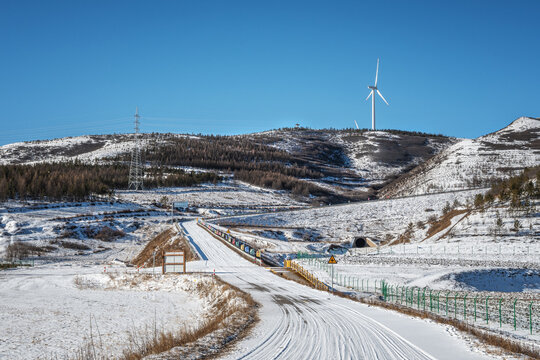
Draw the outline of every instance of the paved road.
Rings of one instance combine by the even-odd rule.
[[[192,270],[200,270],[215,271],[224,280],[250,293],[262,306],[260,310],[260,321],[249,336],[239,342],[230,353],[224,355],[224,359],[410,359],[484,359],[483,355],[473,352],[464,340],[452,334],[452,330],[448,327],[337,297],[276,276],[266,269],[253,264],[243,258],[207,233],[194,222],[188,222],[183,224],[187,232],[208,258],[208,261],[201,261],[191,265]]]

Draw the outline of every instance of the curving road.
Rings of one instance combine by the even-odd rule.
[[[224,359],[406,359],[485,359],[484,355],[474,352],[466,341],[455,335],[451,328],[379,308],[369,306],[313,289],[275,275],[265,268],[252,264],[206,232],[194,222],[183,223],[183,228],[209,260],[189,264],[188,270],[214,271],[224,280],[251,294],[262,306],[259,312],[260,320],[250,335],[235,345],[233,351],[224,355]]]

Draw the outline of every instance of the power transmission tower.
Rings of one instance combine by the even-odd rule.
[[[132,150],[129,178],[129,183],[128,188],[135,190],[143,190],[143,166],[141,160],[141,153],[139,126],[140,122],[139,120],[138,107],[136,107],[135,120],[135,146]]]

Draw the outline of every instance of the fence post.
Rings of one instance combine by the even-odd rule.
[[[500,327],[502,327],[502,308],[501,310],[502,304],[502,300],[504,299],[500,298],[499,303],[499,317]]]
[[[426,304],[425,297],[426,288],[424,288],[423,291],[423,296],[422,294],[423,300],[423,310],[425,311]]]
[[[430,289],[429,297],[430,299],[430,311],[434,310],[433,309],[433,306],[432,301],[433,303],[432,298],[432,289]]]
[[[455,296],[454,301],[455,299],[454,308],[454,318],[457,318],[457,295],[459,294],[455,293]]]
[[[531,336],[533,332],[532,325],[532,309],[533,301],[531,301],[529,305],[529,315],[530,331]]]
[[[405,302],[406,302],[405,304],[407,307],[408,303],[408,287],[404,286],[405,294]]]
[[[465,294],[464,297],[464,318],[465,322],[467,318],[466,303],[466,299],[468,294]]]
[[[518,300],[519,299],[515,299],[513,304],[514,316],[514,330],[516,330],[516,304]]]
[[[486,323],[489,324],[489,312],[488,301],[490,297],[491,296],[487,296],[486,301]]]
[[[475,296],[474,301],[474,320],[476,323],[477,315],[476,309],[477,297],[479,296]]]
[[[446,316],[448,316],[448,305],[449,293],[451,292],[447,292],[446,297]]]
[[[437,312],[439,315],[440,305],[440,292],[442,291],[439,291],[437,295]]]
[[[362,279],[361,284],[361,289],[363,292],[364,288],[364,279]]]

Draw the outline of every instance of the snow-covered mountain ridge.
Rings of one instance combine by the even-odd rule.
[[[303,179],[346,199],[359,199],[377,194],[381,197],[404,196],[474,188],[489,185],[492,179],[515,175],[525,167],[538,165],[540,161],[540,119],[521,117],[499,131],[474,139],[457,139],[444,136],[394,130],[376,131],[347,129],[341,130],[329,129],[319,130],[300,128],[280,129],[251,134],[231,136],[230,139],[240,139],[285,152],[298,164],[323,174],[323,177]],[[105,163],[129,154],[135,143],[133,134],[116,134],[112,135],[89,135],[42,141],[22,142],[0,146],[0,165],[15,164],[30,164],[44,162],[61,162],[74,160]],[[142,135],[143,146],[154,149],[173,144],[179,139],[188,138],[195,141],[210,142],[216,139],[211,136],[151,133]],[[289,159],[282,163],[289,167]]]
[[[499,131],[473,139],[463,139],[445,149],[438,154],[381,190],[380,195],[384,197],[406,196],[467,189],[485,186],[489,186],[493,179],[507,178],[519,174],[524,168],[540,165],[540,119],[521,117]]]

